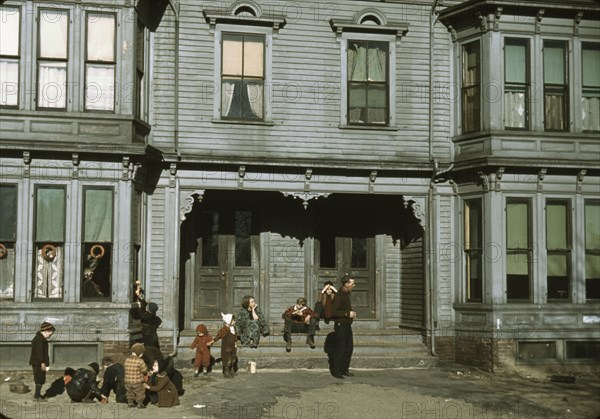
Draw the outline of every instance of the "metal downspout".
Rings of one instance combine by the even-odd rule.
[[[174,148],[177,155],[177,159],[180,160],[181,156],[178,145],[179,123],[179,9],[175,7],[173,0],[169,0],[169,4],[174,14],[175,19],[174,50],[174,144]],[[179,279],[180,241],[179,209],[180,205],[179,201],[180,197],[180,185],[179,180],[177,177],[175,188],[175,206],[176,226],[174,234],[175,244],[173,276],[173,283],[176,284]],[[173,315],[173,353],[177,354],[179,311],[178,287],[174,287],[173,296],[173,305],[172,309]]]

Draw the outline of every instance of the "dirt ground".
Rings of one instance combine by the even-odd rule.
[[[178,418],[269,419],[424,418],[495,418],[586,418],[595,419],[600,416],[600,378],[592,374],[577,376],[574,384],[551,382],[548,377],[532,377],[516,375],[495,375],[462,366],[448,364],[429,369],[355,370],[356,376],[339,380],[331,377],[327,370],[258,370],[255,375],[241,369],[235,379],[225,379],[216,371],[205,377],[194,378],[191,370],[183,370],[186,393],[181,399],[181,405],[173,408],[158,408],[150,405],[147,409],[130,409],[125,405],[112,402],[107,405],[71,403],[65,393],[44,403],[34,402],[32,393],[18,394],[9,391],[9,385],[22,377],[24,382],[32,387],[31,373],[0,373],[0,410],[5,417],[13,419],[62,418]],[[47,383],[60,374],[56,371]]]

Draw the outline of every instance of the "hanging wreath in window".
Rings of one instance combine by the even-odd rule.
[[[0,259],[3,259],[7,256],[8,252],[6,246],[4,244],[0,243]]]
[[[105,250],[103,246],[99,244],[97,244],[91,247],[89,255],[94,259],[100,259],[104,256],[105,252]]]
[[[41,250],[42,256],[45,260],[49,262],[53,262],[56,257],[57,253],[56,248],[54,245],[50,244],[45,244],[42,248]]]

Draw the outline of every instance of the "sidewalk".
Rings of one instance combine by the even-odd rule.
[[[152,406],[142,410],[130,409],[125,405],[112,402],[106,405],[71,403],[65,393],[45,403],[33,402],[33,393],[17,394],[9,392],[9,383],[19,377],[15,374],[0,374],[0,407],[3,415],[11,419],[92,418],[159,418],[280,419],[415,418],[468,418],[472,419],[487,418],[597,418],[600,414],[600,378],[590,375],[577,377],[575,384],[557,383],[542,379],[495,375],[453,364],[446,364],[436,368],[381,370],[356,369],[355,376],[339,380],[330,376],[327,370],[258,370],[255,375],[240,369],[235,379],[226,379],[216,371],[205,377],[194,378],[191,369],[183,370],[186,393],[181,399],[181,405],[173,408],[159,408]],[[23,372],[24,382],[32,387],[31,373]]]

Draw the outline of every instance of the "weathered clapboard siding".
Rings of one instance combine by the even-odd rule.
[[[386,252],[384,253],[385,261],[385,281],[383,285],[385,292],[385,298],[384,317],[386,325],[398,326],[400,319],[401,292],[400,288],[401,276],[401,257],[400,242],[398,241],[394,244],[391,236],[385,236],[385,244]]]
[[[424,266],[423,239],[419,239],[404,248],[401,252],[401,267],[400,314],[401,316],[400,325],[420,328],[424,326],[424,321],[425,277]]]
[[[179,52],[180,56],[179,127],[179,149],[184,153],[225,157],[243,156],[248,159],[267,156],[276,159],[288,158],[346,160],[369,162],[399,162],[405,158],[428,160],[429,66],[429,5],[410,5],[394,4],[341,1],[331,7],[330,2],[320,0],[303,6],[304,14],[288,17],[288,23],[273,40],[271,100],[274,126],[262,126],[213,123],[213,100],[219,100],[219,93],[214,85],[214,40],[197,4],[189,0],[181,2]],[[396,47],[396,81],[397,131],[365,130],[339,129],[341,107],[340,102],[340,45],[328,22],[329,18],[350,19],[359,11],[374,6],[390,20],[409,22],[409,32]],[[155,114],[154,144],[160,147],[173,147],[172,69],[174,56],[173,19],[167,15],[158,30],[155,42],[155,64],[157,71],[154,81],[156,101]],[[440,129],[435,147],[438,157],[449,159],[449,142],[447,134],[442,136],[441,128],[449,125],[449,116],[446,110],[436,115]],[[438,28],[436,39],[444,40],[443,48],[437,47],[436,59],[443,60],[436,67],[441,83],[450,83],[443,51],[447,44],[445,31]],[[227,0],[218,5],[225,9],[233,3]],[[313,14],[320,8],[329,12]]]
[[[285,309],[294,304],[297,298],[304,296],[308,298],[304,280],[305,276],[304,248],[300,246],[299,240],[287,237],[283,237],[279,234],[271,233],[269,245],[270,258],[269,269],[269,299],[268,303],[269,321],[272,323],[282,322],[281,315]]]
[[[150,260],[148,276],[146,284],[147,289],[146,293],[148,301],[153,301],[162,306],[163,301],[165,273],[164,268],[165,236],[165,188],[157,188],[152,195],[148,195],[149,205],[151,208],[149,223],[152,224],[149,247],[149,254]]]

